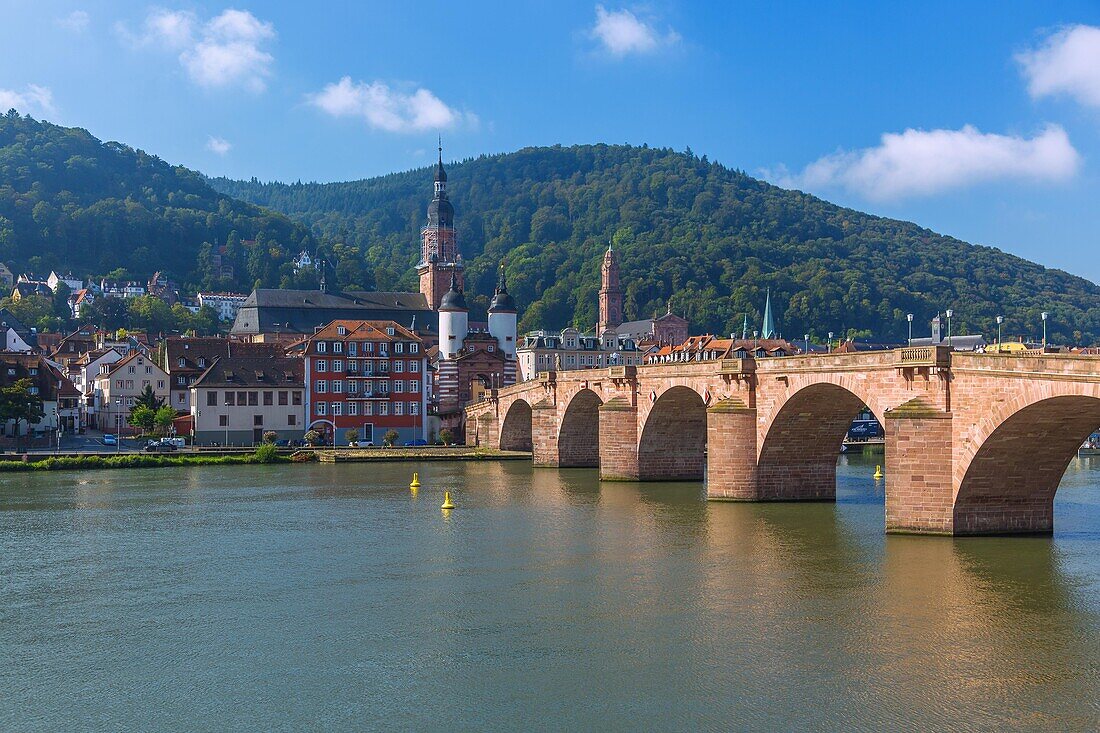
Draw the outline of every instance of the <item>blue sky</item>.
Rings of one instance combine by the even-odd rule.
[[[1094,2],[997,3],[755,2],[512,2],[174,3],[0,0],[0,104],[133,145],[212,175],[285,180],[350,180],[423,165],[434,156],[435,135],[441,133],[449,160],[532,145],[602,142],[689,148],[732,167],[863,210],[908,220],[1100,281],[1100,4]]]

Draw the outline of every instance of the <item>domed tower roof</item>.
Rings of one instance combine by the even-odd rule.
[[[441,144],[434,178],[435,184],[433,198],[428,207],[428,227],[453,227],[454,219],[454,209],[448,198],[446,191],[447,176],[443,166],[441,155]]]
[[[504,264],[502,262],[499,269],[499,277],[498,284],[490,304],[489,312],[516,312],[516,306],[514,298],[508,293],[505,278]]]
[[[467,311],[468,309],[464,294],[458,287],[456,275],[452,273],[451,278],[450,287],[441,300],[439,306],[439,311]]]

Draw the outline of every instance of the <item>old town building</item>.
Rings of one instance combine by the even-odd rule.
[[[288,356],[257,356],[251,351],[245,355],[217,356],[190,388],[192,439],[198,445],[250,446],[262,442],[266,432],[274,432],[277,440],[296,440],[302,438],[306,425],[305,390],[302,359]]]
[[[38,354],[2,352],[0,356],[0,387],[8,387],[20,380],[28,380],[30,394],[41,398],[43,414],[40,419],[30,424],[22,420],[17,426],[14,420],[0,421],[0,443],[7,445],[15,442],[18,434],[20,446],[37,445],[48,445],[57,438],[57,431],[69,432],[77,429],[79,410],[79,393],[69,380],[44,357]]]
[[[643,363],[645,352],[633,339],[619,336],[612,328],[605,329],[602,337],[582,334],[575,328],[569,327],[559,332],[537,331],[526,334],[521,340],[517,352],[517,359],[521,380],[533,379],[540,372],[595,368],[616,365],[638,365]]]
[[[126,422],[137,399],[147,387],[151,387],[155,396],[166,403],[169,396],[168,375],[147,355],[140,351],[135,350],[117,362],[101,365],[102,372],[95,377],[94,400],[95,427],[106,432],[117,431],[122,433],[135,432]]]
[[[423,341],[409,329],[393,321],[335,320],[304,341],[300,348],[305,368],[305,376],[307,427],[326,434],[328,443],[347,444],[347,431],[353,431],[358,442],[381,444],[387,431],[396,431],[399,443],[416,440],[425,440],[429,437],[427,408],[430,378],[426,351]]]
[[[237,356],[271,357],[282,356],[284,352],[278,344],[240,342],[220,337],[169,337],[162,342],[159,361],[170,378],[170,405],[181,412],[189,412],[191,407],[190,401],[191,387],[216,359]]]

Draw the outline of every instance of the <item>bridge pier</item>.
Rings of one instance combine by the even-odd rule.
[[[466,435],[466,443],[470,446],[479,446],[497,448],[499,444],[498,421],[495,415],[489,412],[483,412],[477,417],[473,431],[467,426]]]
[[[885,447],[886,480],[886,531],[894,533],[954,534],[953,507],[952,414],[934,409],[918,398],[884,414],[887,423]]]
[[[559,467],[558,431],[556,407],[550,400],[543,400],[532,406],[532,464],[537,467]]]
[[[756,471],[756,410],[748,407],[740,399],[730,398],[719,402],[707,410],[707,496],[709,500],[750,501],[759,500]]]
[[[599,480],[617,480],[634,481],[639,479],[637,406],[630,403],[626,398],[616,397],[599,406]]]

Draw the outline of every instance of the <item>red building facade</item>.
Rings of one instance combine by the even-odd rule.
[[[348,444],[347,431],[356,430],[358,441],[380,445],[386,433],[392,429],[398,433],[398,444],[413,440],[427,439],[427,403],[430,378],[425,347],[421,339],[409,330],[392,321],[338,320],[330,323],[304,342],[302,352],[305,363],[305,383],[307,398],[307,421],[312,428],[326,434],[331,442],[333,426],[337,444]]]

